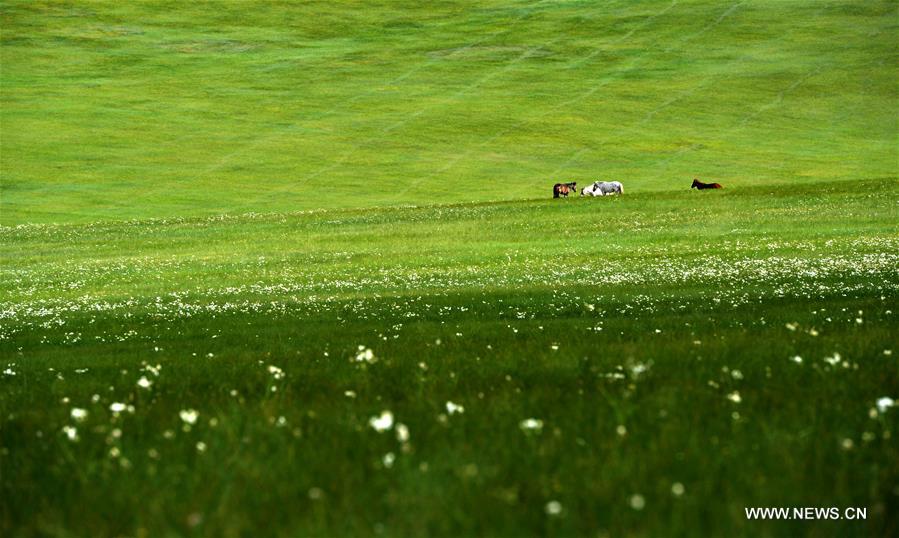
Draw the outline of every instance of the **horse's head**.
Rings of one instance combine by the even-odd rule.
[[[691,186],[691,190],[693,188],[697,188],[700,184],[701,183],[697,180],[699,179],[694,178]]]

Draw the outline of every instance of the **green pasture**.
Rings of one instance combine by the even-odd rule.
[[[896,334],[899,229],[896,218],[896,181],[814,183],[790,189],[759,187],[723,191],[639,193],[616,197],[59,225],[36,224],[1,230],[4,265],[0,377],[0,525],[12,536],[50,535],[505,536],[884,536],[896,532],[898,413],[882,401],[899,394]],[[747,521],[743,508],[758,506],[865,508],[865,521]],[[371,425],[389,410],[393,426],[381,433]],[[191,425],[180,412],[198,412]]]
[[[97,220],[532,198],[546,196],[555,180],[621,180],[630,192],[684,188],[696,176],[734,186],[896,177],[897,11],[895,1],[627,1],[345,2],[4,2],[0,3],[2,82],[0,120],[2,127],[2,225],[30,222],[85,222]]]
[[[0,537],[334,536],[811,537],[899,535],[899,323],[898,3],[891,1],[713,1],[255,2],[0,1]],[[862,509],[864,519],[751,521],[744,510],[757,507]],[[550,199],[553,182],[622,180],[623,196]],[[722,191],[689,190],[696,177],[725,184]]]

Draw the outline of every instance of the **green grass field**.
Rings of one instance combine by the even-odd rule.
[[[578,2],[489,0],[484,2],[305,2],[294,5],[230,1],[185,5],[156,2],[2,2],[3,224],[204,215],[544,197],[556,179],[619,179],[633,191],[682,189],[696,175],[735,186],[896,177],[898,11],[894,1],[817,2],[781,0],[736,2],[641,1]]]
[[[899,329],[899,154],[896,2],[637,2],[321,3],[0,2],[0,536],[636,536],[891,536],[899,533]],[[864,519],[763,521],[746,518],[752,507],[861,508]],[[627,193],[619,197],[549,199],[556,180],[620,179]],[[721,191],[690,191],[693,176],[724,183]]]

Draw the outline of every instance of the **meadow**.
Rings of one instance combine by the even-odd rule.
[[[1,224],[105,220],[533,198],[545,196],[557,180],[618,179],[631,190],[669,190],[688,185],[694,176],[737,186],[895,177],[897,116],[896,4],[892,1],[610,1],[493,0],[474,2],[317,1],[256,6],[242,0],[181,5],[152,2],[23,2],[6,0],[0,4],[2,79],[3,171]]]
[[[25,535],[240,535],[260,532],[275,535],[763,535],[886,535],[895,530],[898,414],[885,401],[899,393],[895,346],[898,267],[895,181],[819,184],[785,193],[778,189],[634,194],[618,197],[200,218],[82,225],[34,225],[2,229],[4,263],[1,413],[3,524]],[[744,506],[865,506],[867,521],[746,522]]]
[[[899,364],[896,353],[899,287],[896,2],[496,2],[315,2],[302,3],[0,2],[0,536],[889,536],[899,534]],[[756,507],[861,508],[864,519],[751,520],[744,510]],[[622,180],[623,196],[550,200],[554,181]],[[693,176],[724,183],[721,191],[690,191]]]

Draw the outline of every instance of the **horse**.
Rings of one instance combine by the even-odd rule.
[[[720,189],[724,187],[718,183],[704,183],[699,181],[698,179],[694,178],[691,188],[695,188],[699,190],[714,189]]]
[[[595,182],[584,188],[580,191],[580,196],[588,196],[592,197],[597,196],[603,196],[603,194],[599,188],[598,183],[600,182]]]
[[[553,198],[568,197],[570,192],[576,192],[576,182],[569,183],[558,183],[553,186]]]
[[[602,196],[616,194],[623,194],[623,185],[617,181],[608,182],[596,181],[591,186],[584,188],[581,192],[581,196]]]

